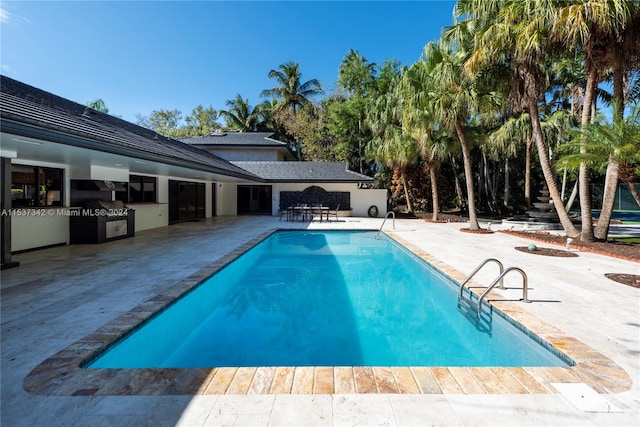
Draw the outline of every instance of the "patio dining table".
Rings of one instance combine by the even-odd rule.
[[[287,221],[295,221],[296,217],[300,217],[302,221],[306,220],[308,218],[313,219],[316,214],[319,214],[321,223],[326,216],[327,222],[329,219],[329,214],[330,208],[326,206],[292,206],[287,209]]]

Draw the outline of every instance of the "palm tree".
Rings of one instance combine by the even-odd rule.
[[[604,79],[605,69],[613,61],[615,78],[622,78],[621,69],[622,65],[621,60],[609,60],[611,43],[615,43],[630,17],[630,8],[632,4],[627,0],[572,0],[556,10],[551,36],[559,39],[566,44],[569,49],[573,49],[577,46],[582,46],[584,51],[584,71],[587,76],[586,87],[584,97],[584,107],[582,111],[581,126],[585,128],[591,121],[592,110],[591,106],[595,99],[597,84]],[[593,240],[593,235],[589,176],[589,172],[585,162],[580,166],[579,175],[580,200],[582,219],[582,240]],[[583,155],[586,145],[586,141],[583,141]],[[617,173],[612,169],[610,173]]]
[[[227,129],[237,130],[241,132],[251,132],[256,131],[261,119],[260,110],[250,105],[248,99],[243,99],[241,95],[239,94],[232,100],[227,100],[226,102],[227,110],[220,110],[219,115],[225,120]]]
[[[618,105],[614,104],[612,121],[608,124],[601,119],[597,122],[577,129],[571,142],[563,148],[568,154],[561,157],[560,166],[575,167],[579,164],[585,163],[589,166],[599,170],[608,169],[613,162],[616,168],[628,172],[628,177],[625,173],[626,181],[632,189],[632,194],[635,189],[634,180],[637,172],[640,168],[640,102],[636,102],[630,114],[624,119],[620,118]],[[617,186],[617,179],[614,188],[605,192],[605,197],[616,194]],[[605,221],[606,226],[604,237],[596,236],[597,238],[606,240],[608,233],[608,225],[610,221]],[[640,206],[640,198],[635,192],[634,198]],[[608,201],[612,206],[614,201],[603,200],[603,204]]]
[[[369,145],[369,149],[373,154],[374,158],[381,163],[394,168],[398,169],[401,179],[409,212],[414,212],[413,204],[410,192],[410,186],[407,177],[407,167],[419,163],[419,155],[415,140],[403,134],[402,128],[394,125],[390,125],[385,128],[384,135],[374,138]]]
[[[275,119],[274,114],[274,109],[278,102],[274,99],[269,100],[261,102],[254,107],[254,112],[260,116],[260,121],[257,126],[257,131],[273,131],[279,136],[282,131],[279,126]]]
[[[464,68],[467,75],[475,75],[486,70],[491,66],[508,64],[513,74],[510,99],[515,108],[527,110],[531,118],[533,139],[536,145],[541,166],[549,192],[556,207],[562,206],[562,202],[548,154],[541,126],[538,105],[544,86],[540,66],[550,48],[549,30],[553,21],[554,3],[546,0],[532,0],[528,1],[516,0],[487,0],[458,2],[455,11],[458,18],[466,18],[465,24],[467,28],[474,28],[473,39],[474,49]],[[568,237],[574,238],[580,236],[580,232],[576,229],[567,213],[562,209],[556,209],[562,225]],[[454,28],[449,34],[457,34]]]
[[[505,155],[505,162],[511,157],[516,156],[519,146],[525,146],[525,174],[524,191],[525,203],[528,209],[530,207],[531,155],[531,126],[528,114],[524,113],[507,119],[495,130],[490,134],[487,141],[494,156],[497,157]],[[505,204],[508,204],[508,178],[509,174],[506,162],[505,169]]]
[[[275,111],[285,108],[290,109],[295,113],[303,106],[311,105],[312,103],[310,98],[323,92],[320,83],[317,79],[312,79],[302,83],[301,80],[302,76],[297,63],[289,62],[279,66],[279,70],[270,70],[268,74],[268,78],[276,80],[278,86],[262,91],[260,96],[267,97],[275,97],[278,101]]]
[[[416,141],[406,134],[403,130],[402,118],[403,114],[403,103],[402,94],[399,86],[400,76],[397,77],[387,93],[380,95],[367,110],[366,122],[373,132],[373,139],[369,142],[367,151],[371,152],[375,160],[388,166],[398,169],[404,190],[408,211],[414,212],[407,175],[407,168],[418,163],[420,159],[417,147]]]
[[[357,50],[350,49],[349,53],[343,58],[339,71],[339,82],[342,87],[346,89],[351,96],[356,95],[365,96],[369,90],[373,89],[375,81],[376,64],[368,62],[366,58],[360,55]]]
[[[580,50],[569,56],[566,52],[558,51],[559,57],[551,59],[551,64],[546,68],[546,72],[551,74],[548,78],[552,99],[547,104],[547,108],[563,111],[569,110],[574,121],[579,122],[582,117],[584,94],[587,83],[587,77],[583,74],[584,62]],[[572,206],[578,191],[579,181],[576,177],[573,189],[564,209],[568,212]],[[564,202],[565,199],[568,171],[565,167],[563,171],[561,197]],[[602,98],[603,91],[597,90],[592,103],[586,107],[595,109],[596,101],[599,97]],[[590,207],[588,213],[586,209],[581,211],[587,225],[591,220]],[[583,203],[590,203],[590,199],[584,199]],[[576,123],[572,123],[569,128],[573,127]]]
[[[431,81],[427,84],[428,92],[417,94],[417,101],[423,105],[428,105],[439,127],[455,133],[462,149],[468,203],[470,230],[480,230],[477,218],[470,144],[464,128],[472,115],[487,111],[496,107],[492,94],[484,91],[483,87],[463,73],[463,66],[468,57],[466,52],[460,48],[455,51],[443,43],[438,44],[431,42],[425,48],[422,59],[426,64],[425,69],[431,71],[424,76]]]
[[[436,128],[436,122],[428,104],[429,97],[420,95],[429,92],[429,85],[434,82],[430,77],[431,71],[425,61],[418,61],[410,67],[404,75],[402,81],[402,85],[404,104],[402,122],[403,130],[415,140],[430,176],[430,180],[432,200],[432,221],[438,221],[439,205],[439,198],[437,174],[438,167],[442,159],[452,153],[452,147],[453,139],[451,134],[445,130]]]
[[[377,68],[375,64],[371,63],[356,50],[351,50],[343,59],[339,68],[339,90],[344,91],[344,99],[339,108],[333,109],[343,121],[347,119],[349,123],[343,130],[343,136],[349,135],[348,139],[351,150],[355,152],[359,166],[360,173],[364,173],[365,166],[364,161],[365,154],[364,147],[372,136],[365,124],[367,111],[379,96],[390,92],[390,87],[379,91],[376,78]],[[385,78],[394,78],[400,71],[392,66],[386,69]],[[387,86],[383,82],[382,86]]]
[[[613,49],[610,57],[613,70],[613,102],[617,107],[618,120],[623,121],[626,100],[625,93],[626,86],[625,77],[628,77],[632,70],[638,71],[638,59],[640,55],[640,2],[634,0],[626,3],[629,15],[620,29],[616,28],[609,36]],[[615,195],[620,174],[620,164],[615,157],[611,156],[606,172],[605,181],[605,186],[601,211],[594,234],[596,238],[606,240],[613,211]]]

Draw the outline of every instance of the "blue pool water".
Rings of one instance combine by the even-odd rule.
[[[201,284],[141,327],[118,342],[88,365],[92,368],[167,368],[240,366],[568,366],[565,362],[496,313],[491,316],[490,328],[480,328],[457,310],[457,284],[385,236],[378,237],[376,232],[351,232],[281,231],[275,233]]]

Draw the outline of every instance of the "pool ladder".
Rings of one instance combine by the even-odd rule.
[[[521,268],[515,267],[504,268],[503,264],[497,258],[487,258],[478,265],[463,281],[460,286],[458,302],[459,306],[462,301],[470,307],[475,309],[478,318],[481,316],[482,302],[490,291],[499,284],[499,289],[504,289],[503,277],[513,271],[519,272],[523,280],[523,295],[522,302],[529,303],[532,301],[528,299],[528,279],[526,274]],[[486,289],[482,293],[478,298],[476,303],[473,300],[473,294],[468,285],[466,288],[469,292],[469,296],[468,298],[464,296],[464,292],[465,286],[482,267],[483,267],[490,262],[494,262],[499,265],[500,273]]]
[[[392,216],[392,224],[394,231],[395,229],[395,212],[391,211],[388,211],[379,229],[378,233],[376,237],[378,237],[380,234],[381,233],[386,221],[389,217],[390,216]]]

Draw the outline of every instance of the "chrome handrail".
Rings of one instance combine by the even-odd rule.
[[[478,265],[463,281],[460,286],[459,296],[462,297],[463,293],[463,289],[465,284],[485,265],[490,262],[494,262],[499,265],[501,277],[504,271],[504,267],[502,263],[498,259],[494,258],[487,258]],[[502,290],[504,287],[502,280],[500,287]]]
[[[531,300],[528,299],[528,279],[526,274],[521,268],[515,267],[509,267],[500,274],[479,297],[477,305],[477,313],[479,317],[481,310],[481,305],[482,301],[485,297],[495,286],[498,282],[502,280],[505,275],[512,271],[516,271],[520,273],[523,279],[523,296],[522,301],[526,303],[531,303]]]
[[[394,231],[395,229],[395,212],[391,211],[389,211],[385,216],[385,217],[379,229],[378,233],[378,237],[383,228],[385,223],[389,216],[390,214],[392,217],[392,224]]]

